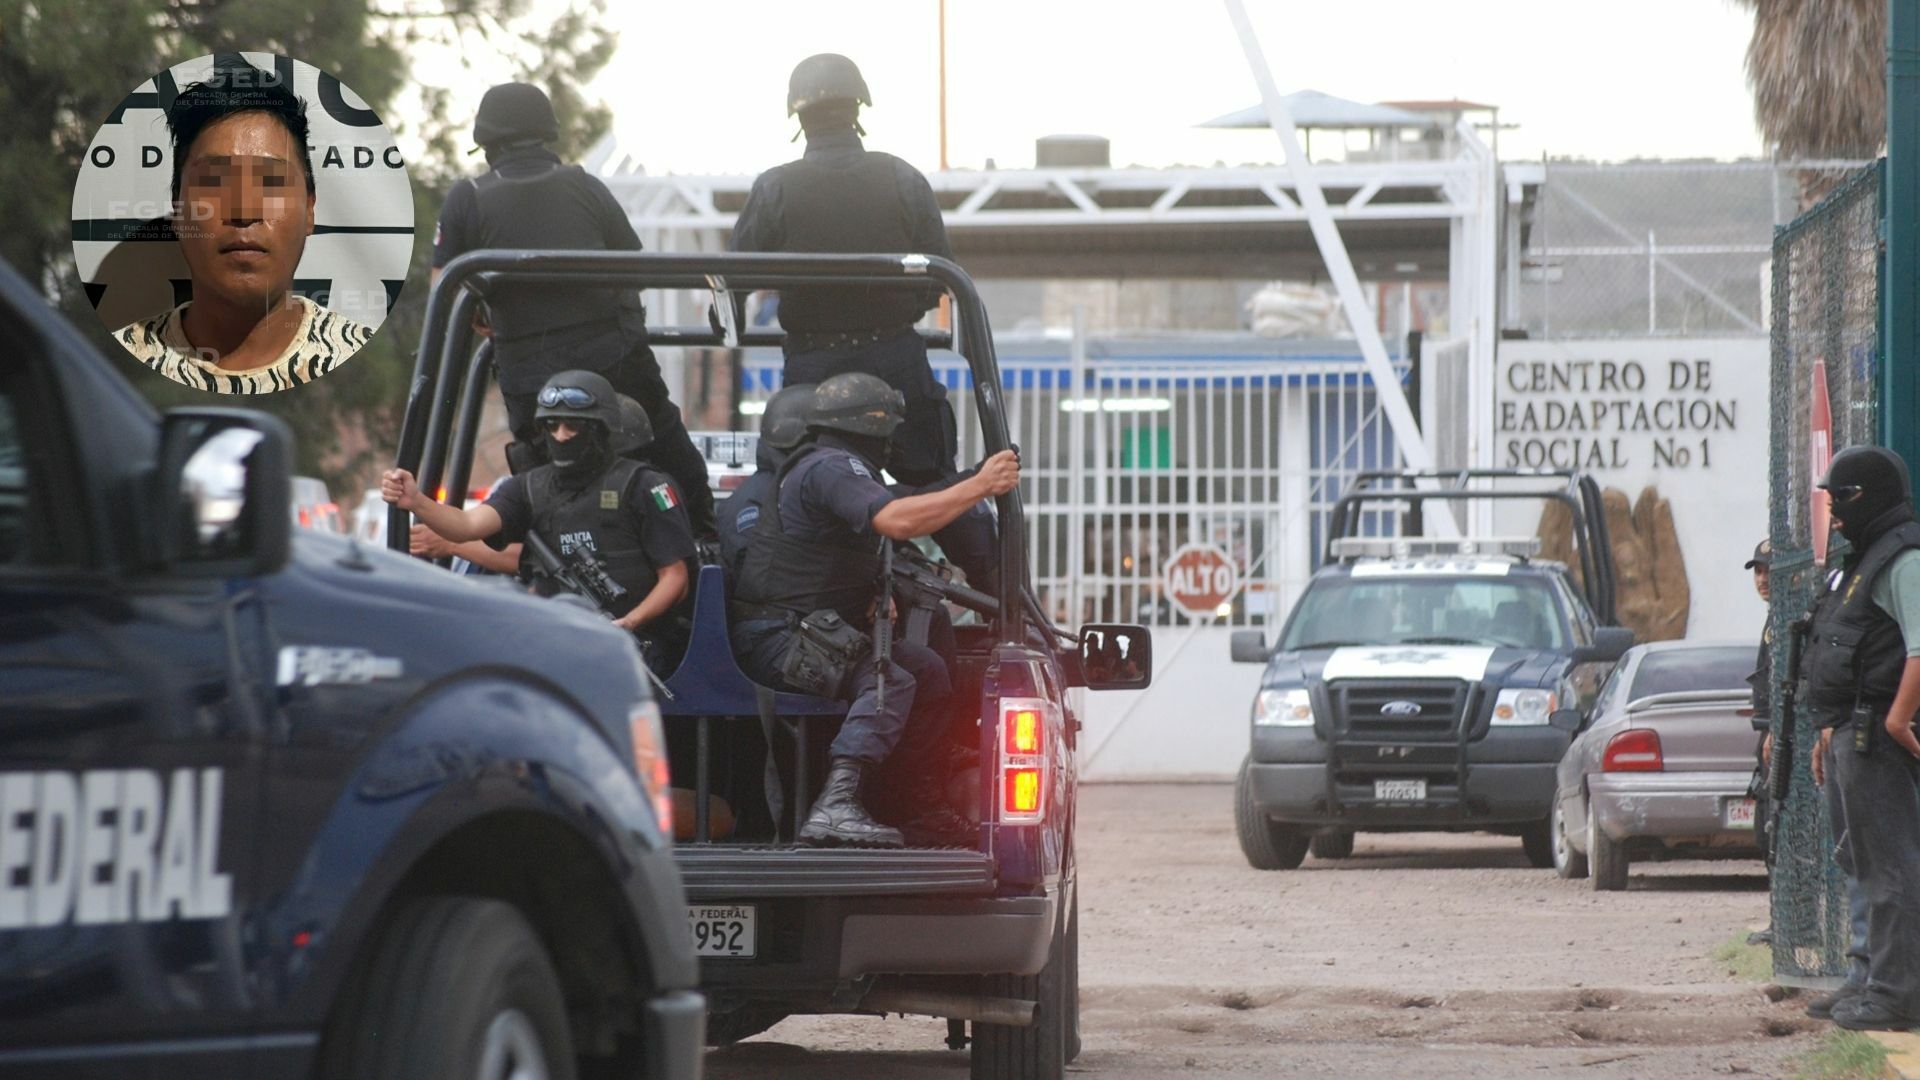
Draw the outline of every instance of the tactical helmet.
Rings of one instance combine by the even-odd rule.
[[[483,96],[477,112],[473,135],[475,143],[482,147],[505,143],[533,141],[552,142],[558,138],[559,131],[556,116],[550,99],[539,87],[524,83],[507,83],[491,87]]]
[[[875,375],[853,372],[834,376],[820,383],[814,391],[813,408],[808,416],[808,426],[859,435],[886,438],[904,421],[905,396]]]
[[[814,406],[815,384],[801,383],[784,387],[768,401],[760,423],[760,437],[762,442],[778,450],[791,451],[804,439]]]
[[[636,399],[620,393],[617,397],[620,414],[619,423],[612,433],[611,448],[614,453],[624,455],[641,449],[651,444],[655,438],[651,422],[644,409]]]
[[[599,422],[611,433],[619,430],[623,424],[619,397],[605,378],[593,371],[569,370],[554,375],[543,386],[537,397],[536,421],[559,418]]]
[[[1883,512],[1909,500],[1911,491],[1908,469],[1903,459],[1891,450],[1876,446],[1854,446],[1842,450],[1832,458],[1827,472],[1817,486],[1831,493],[1833,514],[1847,524],[1864,524]]]
[[[863,77],[854,62],[841,54],[823,53],[806,58],[797,65],[790,76],[787,100],[789,117],[812,105],[832,101],[846,101],[871,106],[870,94]]]

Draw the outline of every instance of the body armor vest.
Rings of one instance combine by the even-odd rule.
[[[884,153],[866,152],[850,168],[836,168],[802,159],[784,167],[781,227],[786,251],[821,253],[907,253],[913,242],[904,216],[893,157]],[[931,304],[925,287],[852,286],[791,287],[782,289],[778,319],[789,334],[892,329],[914,324]]]
[[[498,168],[472,180],[478,209],[478,248],[607,250],[600,226],[598,204],[590,185],[596,182],[577,165],[552,164],[532,175],[504,175]],[[602,325],[610,330],[624,321],[635,332],[644,335],[645,315],[635,291],[585,288],[573,283],[501,282],[484,290],[496,346],[505,348],[558,329]]]
[[[583,547],[594,555],[614,581],[627,592],[622,601],[628,608],[644,599],[658,581],[658,573],[644,549],[639,523],[647,509],[629,500],[647,498],[649,488],[668,481],[667,477],[629,458],[616,458],[597,481],[572,489],[560,487],[557,469],[548,464],[528,473],[528,490],[533,526],[564,560]]]
[[[1883,535],[1862,554],[1852,570],[1818,601],[1802,664],[1811,705],[1825,713],[1849,711],[1857,702],[1883,709],[1892,703],[1908,656],[1898,622],[1871,599],[1874,583],[1902,551],[1920,547],[1920,522],[1906,522]]]
[[[806,472],[825,460],[826,448],[805,446],[783,465],[769,494],[761,503],[761,513],[745,548],[734,598],[738,604],[802,617],[820,609],[834,609],[850,626],[870,627],[869,609],[877,595],[882,567],[878,537],[862,537],[840,528],[833,536],[811,541],[798,540],[785,531],[780,510],[781,492],[788,482],[802,483]]]

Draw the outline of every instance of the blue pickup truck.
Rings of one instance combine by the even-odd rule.
[[[743,675],[727,640],[725,578],[719,566],[704,566],[696,577],[690,646],[662,692],[672,782],[687,813],[674,854],[687,888],[687,916],[711,1010],[706,1037],[715,1046],[737,1041],[798,1013],[920,1014],[948,1019],[948,1045],[969,1048],[977,1080],[1055,1080],[1078,1051],[1077,888],[1074,848],[1076,716],[1072,688],[1135,689],[1151,679],[1151,639],[1143,626],[1092,623],[1069,634],[1049,622],[1033,594],[1028,574],[1024,514],[1017,489],[998,499],[1002,571],[999,595],[975,593],[904,547],[897,555],[893,594],[909,635],[937,605],[957,615],[949,748],[954,764],[947,795],[979,825],[976,843],[961,847],[891,850],[799,847],[793,840],[825,774],[826,749],[846,709],[841,702],[763,691]],[[470,317],[483,292],[513,278],[647,289],[711,289],[718,326],[648,328],[653,346],[778,347],[778,334],[737,330],[728,320],[736,298],[752,291],[824,283],[944,289],[951,298],[956,330],[930,344],[953,345],[969,366],[982,443],[988,455],[1011,445],[991,331],[973,282],[950,260],[914,255],[816,255],[475,251],[445,266],[431,299],[397,458],[426,488],[466,489],[489,369],[487,348],[473,348]],[[398,546],[408,533],[397,510],[387,533]]]
[[[14,272],[0,271],[0,655],[0,1077],[409,1078],[611,1075],[698,1080],[704,1007],[672,843],[659,716],[632,640],[589,612],[462,581],[411,559],[290,524],[291,436],[272,416],[230,408],[179,409],[158,417],[118,373]],[[584,675],[561,683],[550,674],[562,665]]]
[[[1236,829],[1244,857],[1257,870],[1295,869],[1308,855],[1337,860],[1351,854],[1357,832],[1489,831],[1519,836],[1532,866],[1551,867],[1555,769],[1606,674],[1634,640],[1631,631],[1614,625],[1614,567],[1599,490],[1592,479],[1575,473],[1501,471],[1360,475],[1331,513],[1327,554],[1270,648],[1259,630],[1236,632],[1231,642],[1233,660],[1266,665],[1250,714],[1250,746],[1236,788]],[[1428,539],[1417,536],[1421,512],[1440,501],[1460,506],[1490,500],[1528,500],[1562,507],[1576,554],[1574,565],[1538,559],[1538,539]],[[1363,527],[1380,531],[1381,518],[1399,521],[1412,536],[1360,536]]]

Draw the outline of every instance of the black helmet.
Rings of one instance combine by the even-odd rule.
[[[1842,522],[1843,532],[1850,534],[1864,527],[1885,512],[1908,501],[1911,493],[1908,469],[1902,458],[1891,450],[1876,446],[1856,446],[1844,449],[1834,456],[1827,472],[1817,486],[1830,492],[1832,514]]]
[[[855,62],[840,54],[822,53],[806,58],[797,65],[790,76],[787,111],[790,116],[813,105],[831,101],[842,101],[871,106],[870,92]]]
[[[767,401],[760,423],[760,437],[762,442],[780,451],[791,451],[804,439],[814,406],[815,384],[801,383],[784,387]]]
[[[544,143],[557,140],[559,132],[556,116],[550,99],[540,88],[526,83],[507,83],[491,87],[484,95],[478,109],[473,133],[475,143],[484,148],[497,144],[537,141]]]
[[[814,391],[813,408],[808,417],[808,426],[885,439],[904,421],[904,395],[875,375],[853,372],[834,376],[820,383]]]
[[[651,444],[655,438],[651,422],[644,409],[636,399],[620,393],[617,397],[620,414],[619,422],[612,435],[611,448],[614,453],[624,455],[641,449]]]
[[[561,418],[599,422],[611,433],[621,430],[622,418],[620,398],[606,379],[597,373],[581,370],[570,370],[557,373],[545,383],[537,397],[536,422],[551,418]]]

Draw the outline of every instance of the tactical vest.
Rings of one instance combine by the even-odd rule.
[[[781,226],[785,251],[820,253],[897,253],[909,251],[913,243],[903,210],[893,157],[884,153],[866,152],[850,168],[835,168],[803,158],[786,166],[782,173]],[[806,333],[890,329],[912,325],[931,305],[924,287],[853,286],[783,287],[778,318],[784,331]]]
[[[842,528],[829,537],[811,541],[800,540],[786,534],[779,506],[781,492],[789,482],[803,484],[806,474],[825,460],[826,447],[805,447],[791,456],[776,475],[775,489],[762,501],[759,519],[748,539],[734,596],[736,618],[762,618],[781,613],[799,617],[830,607],[851,625],[864,628],[871,624],[869,609],[877,595],[882,567],[879,537],[862,537]]]
[[[644,550],[640,524],[647,510],[634,506],[630,500],[647,498],[650,488],[667,481],[667,477],[629,458],[616,458],[598,481],[573,489],[560,487],[558,469],[548,464],[526,474],[533,526],[563,559],[585,544],[616,583],[627,591],[621,600],[629,609],[647,596],[658,581],[658,571]]]
[[[1827,714],[1851,710],[1857,701],[1883,711],[1895,697],[1907,657],[1906,645],[1897,621],[1872,600],[1873,584],[1902,551],[1920,547],[1920,522],[1909,522],[1896,527],[1875,541],[1837,585],[1819,600],[1802,663],[1810,704]]]
[[[735,589],[742,573],[747,546],[765,511],[764,506],[768,496],[777,490],[775,483],[776,471],[759,470],[747,478],[725,502],[717,515],[716,525],[721,552],[721,562],[730,583],[730,592]]]
[[[599,224],[599,209],[591,185],[597,182],[577,165],[552,164],[532,175],[505,175],[497,168],[473,180],[477,205],[477,248],[606,250],[606,241]],[[496,347],[504,350],[559,329],[603,327],[610,331],[624,325],[629,332],[644,334],[645,314],[635,291],[585,288],[573,283],[499,283],[485,291]]]

